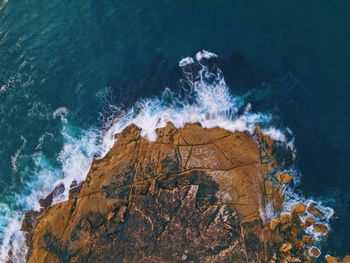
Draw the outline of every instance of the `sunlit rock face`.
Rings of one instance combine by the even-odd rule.
[[[281,189],[292,180],[289,175],[283,174],[279,171],[279,165],[272,155],[273,144],[270,138],[261,134],[257,126],[253,135],[246,132],[230,132],[220,128],[205,129],[198,124],[188,124],[178,130],[169,122],[166,127],[157,130],[157,139],[154,143],[142,137],[140,129],[134,125],[129,126],[116,136],[116,142],[105,158],[94,161],[85,181],[80,185],[71,187],[69,200],[44,208],[40,213],[32,212],[27,214],[23,223],[22,229],[28,232],[27,241],[29,248],[26,262],[261,262],[291,260],[295,262],[307,262],[319,256],[319,250],[314,246],[314,240],[305,233],[305,229],[316,223],[314,219],[302,220],[311,208],[303,204],[297,204],[286,214],[281,214],[284,204],[284,197]],[[321,224],[318,228],[327,231],[327,227]]]

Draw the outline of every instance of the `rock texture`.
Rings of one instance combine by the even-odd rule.
[[[310,262],[319,255],[319,250],[313,246],[314,240],[304,233],[305,228],[316,223],[313,216],[303,223],[300,216],[309,214],[308,210],[320,217],[323,213],[316,208],[299,204],[292,208],[289,214],[280,215],[284,199],[280,190],[282,185],[289,184],[292,180],[291,176],[282,172],[272,154],[273,145],[271,139],[260,134],[258,127],[253,137],[247,132],[229,132],[220,128],[206,129],[197,124],[189,124],[181,129],[176,129],[170,122],[165,128],[157,130],[157,142],[151,142],[141,136],[139,128],[132,125],[116,136],[116,142],[107,156],[99,160],[94,160],[85,181],[71,189],[69,200],[43,208],[41,212],[30,212],[26,214],[22,228],[29,233],[27,239],[29,250],[26,262],[228,262],[293,262]],[[319,224],[316,228],[321,232],[328,231],[325,225]],[[269,211],[274,211],[277,216],[272,220],[267,216]]]

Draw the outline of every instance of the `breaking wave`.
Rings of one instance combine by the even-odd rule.
[[[292,132],[287,128],[278,130],[273,123],[273,115],[269,113],[254,112],[250,103],[245,101],[245,97],[240,97],[232,94],[224,79],[222,71],[216,66],[215,61],[218,55],[202,50],[193,57],[184,58],[178,63],[184,75],[180,82],[180,88],[176,92],[166,88],[160,97],[141,99],[129,110],[121,114],[119,109],[104,97],[102,102],[109,103],[111,117],[105,121],[103,129],[92,128],[86,131],[82,131],[71,125],[67,119],[70,111],[63,107],[57,109],[53,114],[52,118],[60,118],[62,123],[62,134],[65,142],[58,158],[59,168],[53,167],[43,154],[39,151],[32,156],[36,167],[35,175],[28,184],[26,189],[22,194],[15,197],[16,207],[15,211],[4,204],[0,204],[0,238],[1,242],[0,261],[4,262],[9,257],[15,262],[24,262],[27,251],[25,243],[25,235],[20,229],[23,212],[29,210],[40,210],[39,199],[46,196],[61,184],[65,186],[53,194],[53,204],[67,199],[70,186],[73,182],[78,183],[84,180],[94,158],[103,158],[114,144],[114,135],[133,122],[142,129],[142,135],[152,141],[156,140],[156,129],[165,126],[170,120],[176,128],[181,128],[187,123],[200,123],[204,128],[220,127],[230,131],[248,131],[252,134],[255,125],[260,125],[263,133],[269,136],[278,143],[289,149],[295,154]],[[312,200],[308,200],[296,194],[290,186],[282,189],[286,196],[285,208],[286,212],[295,202],[317,202]],[[326,222],[334,211],[318,203],[318,207],[326,214]],[[13,157],[17,160],[21,150],[19,149],[18,154]],[[265,213],[273,213],[273,211],[265,211]],[[40,149],[40,140],[37,148]]]

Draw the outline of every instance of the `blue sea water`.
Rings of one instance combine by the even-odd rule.
[[[349,106],[350,84],[350,19],[348,15],[350,2],[346,1],[244,1],[150,0],[146,1],[82,0],[71,1],[65,0],[0,0],[0,244],[9,243],[8,231],[17,227],[12,218],[21,217],[21,212],[37,206],[37,199],[52,190],[58,178],[83,178],[91,158],[103,151],[104,135],[109,127],[140,98],[160,96],[166,88],[179,93],[179,80],[182,76],[178,63],[184,57],[191,56],[204,48],[219,55],[218,63],[232,94],[243,97],[251,103],[254,112],[267,112],[273,116],[276,127],[289,127],[293,132],[297,154],[296,163],[302,174],[300,189],[304,195],[321,201],[335,209],[328,242],[324,248],[324,253],[343,255],[350,252],[350,234],[347,227],[350,223],[350,162],[349,157],[350,113]]]

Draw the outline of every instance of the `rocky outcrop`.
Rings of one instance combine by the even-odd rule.
[[[291,183],[292,177],[282,171],[272,154],[273,144],[270,138],[262,135],[257,128],[253,136],[247,132],[229,132],[220,128],[206,129],[197,124],[189,124],[178,130],[169,122],[166,127],[157,130],[157,141],[151,142],[141,136],[140,129],[134,125],[129,126],[122,132],[116,135],[116,142],[105,158],[94,161],[85,181],[79,185],[75,184],[71,190],[69,200],[46,207],[41,213],[31,212],[26,214],[22,229],[28,232],[27,240],[29,249],[27,262],[232,262],[309,262],[320,255],[320,251],[313,245],[315,241],[305,233],[305,229],[316,223],[315,216],[323,216],[316,206],[306,206],[300,203],[291,208],[290,213],[281,214],[285,197],[281,192],[281,186]],[[320,232],[328,231],[326,226],[319,223],[316,227]],[[302,220],[305,216],[310,219]],[[271,211],[275,216],[271,217]]]

